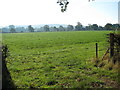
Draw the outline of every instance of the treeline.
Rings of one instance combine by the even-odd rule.
[[[4,27],[0,29],[0,32],[6,33],[10,33],[25,32],[47,32],[62,31],[80,31],[95,30],[115,30],[119,28],[120,28],[120,24],[114,24],[108,23],[104,26],[100,26],[96,24],[89,24],[88,26],[84,26],[79,22],[77,22],[77,25],[73,26],[74,25],[61,26],[63,25],[57,26],[53,26],[45,25],[41,27],[34,27],[31,25],[26,26],[28,27],[16,27],[13,25],[9,25],[8,27]]]

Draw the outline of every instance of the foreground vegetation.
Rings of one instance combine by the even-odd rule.
[[[116,71],[107,69],[108,68],[100,68],[95,66],[93,62],[94,62],[95,54],[95,43],[99,43],[99,57],[102,57],[105,52],[107,48],[106,35],[110,32],[108,31],[76,31],[72,32],[52,32],[30,33],[13,33],[3,34],[3,43],[8,45],[9,51],[9,55],[6,60],[7,62],[7,66],[11,74],[13,80],[15,84],[18,88],[62,88],[60,87],[67,88],[92,88],[96,87],[101,88],[101,87],[106,88],[114,87],[114,89],[117,85],[117,77],[118,73]]]

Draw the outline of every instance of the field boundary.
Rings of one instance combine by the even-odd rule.
[[[108,42],[109,42],[109,46],[102,58],[103,61],[104,59],[108,54],[109,52],[109,55],[108,60],[112,59],[114,64],[115,64],[116,61],[120,62],[119,58],[120,60],[120,35],[119,34],[111,33],[109,34],[107,34]]]
[[[114,64],[116,61],[120,61],[119,59],[120,57],[120,35],[118,34],[110,33],[109,35],[110,49],[110,58],[114,58],[113,59]]]

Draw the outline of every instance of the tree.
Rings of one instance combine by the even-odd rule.
[[[89,30],[89,26],[85,26],[85,30]]]
[[[44,28],[44,31],[48,32],[49,31],[49,27],[50,26],[46,25],[42,28]]]
[[[104,30],[104,27],[100,26],[99,25],[98,30]]]
[[[13,25],[9,25],[9,28],[15,28],[15,26]]]
[[[90,27],[94,30],[98,30],[98,25],[96,24],[94,24]]]
[[[82,30],[83,27],[81,23],[79,22],[78,21],[76,26],[75,27],[76,32],[77,31]]]
[[[106,30],[113,30],[113,25],[110,23],[108,23],[104,26]]]
[[[113,24],[113,29],[115,30],[119,28],[120,26],[120,24]]]
[[[10,29],[5,27],[3,27],[2,30],[2,32],[10,32]]]
[[[28,31],[30,32],[34,32],[34,28],[30,25],[28,27]]]
[[[15,28],[11,28],[10,31],[11,33],[15,33],[16,32]]]
[[[13,25],[9,25],[9,29],[11,33],[15,33],[16,31],[15,26]]]
[[[64,27],[60,25],[59,27],[59,31],[65,31],[65,28]]]
[[[67,27],[67,31],[72,31],[74,29],[73,25],[68,25]]]
[[[58,31],[59,30],[55,25],[53,28],[53,31]]]
[[[16,31],[19,32],[25,32],[27,30],[23,27],[16,27]]]

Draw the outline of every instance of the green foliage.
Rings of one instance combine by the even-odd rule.
[[[111,23],[107,23],[105,26],[105,29],[108,30],[112,30],[113,29],[113,25]]]
[[[48,32],[49,30],[49,26],[47,25],[44,26],[44,31]]]
[[[97,24],[93,24],[92,26],[93,30],[98,30],[98,25]]]
[[[77,31],[82,30],[83,27],[81,23],[79,22],[78,21],[76,26],[75,27],[76,32]]]
[[[14,25],[9,25],[9,28],[11,33],[15,33],[16,32],[15,27]]]
[[[65,28],[64,27],[60,25],[58,29],[61,31],[65,31]]]
[[[10,72],[13,80],[14,80],[16,86],[20,88],[25,88],[29,87],[34,88],[90,88],[99,87],[97,88],[104,87],[108,87],[110,86],[105,84],[107,83],[99,79],[103,76],[103,75],[109,77],[114,78],[112,77],[116,78],[116,74],[110,71],[109,71],[95,67],[93,63],[91,63],[91,59],[96,56],[95,55],[95,43],[97,42],[99,45],[99,58],[103,55],[106,50],[107,46],[106,41],[106,34],[110,32],[106,31],[83,31],[81,32],[76,31],[72,32],[51,32],[31,33],[14,33],[8,34],[4,33],[3,36],[3,43],[7,44],[9,49],[9,53],[10,55],[7,59],[7,65]]]
[[[11,33],[15,33],[16,32],[14,28],[11,28],[10,31]]]
[[[30,32],[34,32],[34,28],[30,25],[28,27],[28,31]]]
[[[68,25],[67,27],[67,31],[71,31],[75,29],[74,28],[73,25]]]

